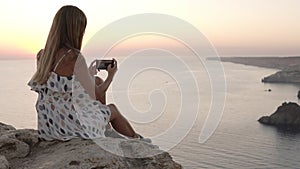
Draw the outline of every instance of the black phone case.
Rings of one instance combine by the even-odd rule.
[[[109,65],[112,65],[113,68],[114,64],[114,61],[112,60],[97,60],[96,63],[96,67],[98,70],[103,69],[107,69]]]

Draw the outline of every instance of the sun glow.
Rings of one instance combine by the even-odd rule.
[[[11,1],[1,1],[0,19],[1,23],[0,32],[0,58],[15,57],[21,57],[28,54],[34,55],[39,49],[43,48],[54,16],[57,10],[62,6],[68,4],[76,5],[84,11],[88,19],[88,23],[83,43],[83,47],[93,35],[99,30],[108,24],[124,17],[136,14],[147,13],[159,13],[171,15],[187,21],[199,29],[212,43],[220,54],[231,55],[244,54],[244,55],[273,53],[271,54],[300,55],[300,21],[299,23],[300,12],[299,8],[300,4],[300,0],[291,0],[287,1],[279,0],[254,0],[250,1],[230,0],[222,0],[200,1],[196,0],[178,1],[173,1],[169,0],[163,1],[156,0],[150,1],[140,1],[136,0],[128,1],[115,0],[111,1],[91,1],[87,2],[71,0],[55,1],[33,1],[35,0],[21,1],[11,0]]]

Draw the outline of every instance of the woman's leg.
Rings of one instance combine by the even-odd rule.
[[[132,137],[137,138],[138,136],[135,132],[130,124],[127,119],[123,116],[122,115],[114,104],[109,104],[108,107],[110,108],[111,112],[110,122],[114,129],[121,134],[128,137]],[[106,104],[106,93],[103,93],[103,95],[97,96],[97,100],[99,100],[102,104]],[[103,83],[103,80],[99,77],[95,77],[95,81],[96,85],[99,85]],[[108,128],[110,127],[108,124]]]
[[[102,104],[106,104],[106,93],[101,94],[100,96],[96,96],[96,99],[102,103]],[[102,84],[103,82],[103,80],[99,77],[95,77],[95,83],[97,86]]]
[[[110,108],[111,112],[110,122],[114,129],[121,134],[126,136],[128,137],[132,137],[137,138],[138,136],[135,132],[134,130],[126,118],[123,116],[122,115],[114,104],[109,104],[108,107]]]
[[[103,95],[97,96],[96,95],[96,99],[101,102],[101,103],[105,105],[106,103],[106,93],[101,94]],[[103,83],[103,79],[99,78],[101,77],[96,76],[95,79],[95,83],[97,86],[102,84]],[[105,127],[108,129],[112,128],[111,127],[111,125],[109,124]]]

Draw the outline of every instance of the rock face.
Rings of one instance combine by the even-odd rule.
[[[277,109],[273,114],[269,116],[265,116],[261,117],[258,121],[263,124],[272,125],[280,127],[286,127],[295,129],[299,130],[300,128],[300,107],[298,104],[290,102],[291,103],[284,103],[280,106]]]
[[[9,168],[9,164],[6,158],[4,157],[6,156],[1,156],[0,154],[0,169],[8,169]]]
[[[267,83],[265,82],[270,83],[300,83],[300,71],[296,70],[292,70],[294,71],[279,71],[274,74],[271,75],[263,78],[262,81],[262,82]]]
[[[17,168],[29,169],[42,168],[46,169],[61,168],[83,169],[118,168],[183,168],[179,164],[173,161],[171,156],[168,153],[161,150],[156,146],[142,141],[108,137],[95,140],[85,140],[78,138],[66,142],[56,141],[39,141],[38,139],[36,130],[26,129],[17,130],[11,126],[0,123],[0,169]]]
[[[273,83],[300,83],[300,65],[298,63],[300,62],[295,62],[297,63],[290,64],[286,67],[280,71],[276,72],[276,73],[266,77],[262,79],[262,82]]]

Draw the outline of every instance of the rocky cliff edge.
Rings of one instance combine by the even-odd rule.
[[[95,140],[84,140],[80,138],[73,139],[65,142],[57,141],[39,141],[36,130],[30,129],[21,129],[17,130],[12,126],[0,123],[0,169],[18,168],[29,169],[41,168],[46,169],[57,169],[61,168],[82,169],[122,168],[171,168],[182,168],[181,165],[173,161],[171,156],[168,153],[161,150],[156,146],[142,141],[108,137]]]

